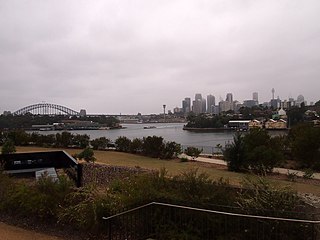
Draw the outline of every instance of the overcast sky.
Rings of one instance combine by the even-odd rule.
[[[163,103],[170,109],[181,105],[181,101],[186,97],[194,98],[194,93],[201,93],[205,97],[209,94],[215,95],[216,99],[225,98],[228,92],[233,93],[233,98],[241,101],[252,98],[252,92],[259,92],[259,102],[269,101],[271,97],[271,89],[275,87],[275,95],[285,99],[302,94],[308,102],[320,100],[320,0],[155,0],[112,0],[108,1],[66,0],[0,0],[0,111],[8,110],[13,111],[28,105],[43,102],[54,103],[66,106],[78,111],[83,108],[89,113],[144,113],[161,113]]]

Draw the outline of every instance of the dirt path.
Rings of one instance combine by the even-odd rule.
[[[9,225],[2,222],[0,222],[0,239],[3,240],[62,240],[64,239],[40,233],[30,230],[25,230],[25,229]]]

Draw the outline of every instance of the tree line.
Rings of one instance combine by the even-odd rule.
[[[297,168],[304,169],[312,169],[318,171],[320,170],[320,128],[309,124],[300,124],[290,129],[288,135],[284,135],[272,137],[263,129],[251,129],[248,133],[242,134],[244,133],[237,132],[234,136],[233,142],[224,150],[224,157],[228,164],[228,169],[232,171],[251,171],[259,173],[266,173],[271,172],[274,167],[283,165],[287,159],[294,160]]]
[[[114,143],[109,139],[105,137],[102,137],[91,140],[87,134],[73,134],[69,132],[65,132],[53,134],[44,135],[34,132],[28,133],[23,130],[14,130],[10,131],[6,131],[0,132],[0,145],[6,147],[1,151],[4,153],[14,152],[14,146],[28,146],[30,145],[42,147],[67,148],[77,148],[82,149],[91,148],[94,150],[106,150],[108,147],[119,151],[132,153],[136,153],[155,158],[166,159],[171,159],[181,152],[181,145],[170,141],[164,141],[163,137],[154,136],[150,136],[142,138],[136,138],[132,140],[124,136],[121,136],[116,139]]]
[[[71,120],[92,121],[101,124],[107,127],[114,127],[120,121],[114,117],[110,116],[82,116],[84,117],[75,116],[57,115],[53,116],[45,115],[40,115],[26,114],[24,115],[0,115],[0,129],[30,129],[34,125],[47,125],[47,124],[51,125],[54,123],[59,123],[65,120]]]

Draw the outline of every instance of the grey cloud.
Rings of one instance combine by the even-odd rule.
[[[258,91],[261,101],[269,101],[272,86],[282,98],[303,94],[308,101],[316,101],[320,99],[318,94],[320,70],[320,23],[319,18],[320,2],[313,0],[302,2],[297,0],[259,1],[242,0],[238,1],[203,0],[157,1],[97,1],[93,2],[81,1],[42,1],[32,0],[27,2],[13,1],[0,1],[0,13],[2,17],[0,40],[1,104],[0,111],[11,110],[40,101],[45,101],[68,105],[77,109],[84,108],[93,113],[141,113],[162,112],[162,104],[167,104],[169,109],[179,105],[185,96],[194,97],[195,92],[200,92],[204,95],[212,93],[218,98],[232,91],[236,99],[241,100],[251,98],[252,91]],[[6,101],[9,97],[13,101]]]

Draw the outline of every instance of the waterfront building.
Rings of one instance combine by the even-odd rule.
[[[249,126],[250,120],[230,120],[228,123],[228,127],[233,129],[242,130],[248,130]]]
[[[263,128],[263,123],[261,121],[254,119],[250,121],[248,125],[249,129],[254,128]]]
[[[287,119],[287,115],[285,110],[282,108],[278,111],[278,115],[280,119]]]
[[[265,128],[268,129],[287,129],[287,121],[283,120],[284,119],[276,120],[270,119],[265,122]]]

